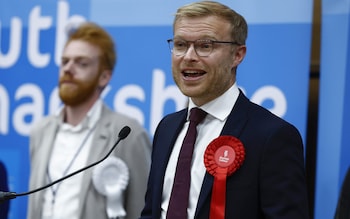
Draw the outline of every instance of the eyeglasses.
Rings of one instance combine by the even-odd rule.
[[[174,39],[168,39],[167,41],[169,45],[171,52],[177,56],[182,56],[186,54],[191,43],[195,44],[194,45],[194,49],[197,55],[201,57],[206,57],[210,55],[214,48],[214,44],[216,43],[229,44],[236,45],[240,45],[240,44],[236,42],[224,41],[218,41],[210,40],[200,39],[193,41],[189,41]]]

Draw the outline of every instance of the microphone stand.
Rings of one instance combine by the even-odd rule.
[[[109,151],[102,159],[95,162],[87,166],[69,174],[46,185],[30,191],[22,193],[8,192],[4,192],[0,191],[0,204],[5,201],[8,200],[16,198],[16,197],[28,195],[45,189],[66,179],[81,172],[94,166],[100,163],[106,159],[113,151],[120,141],[126,138],[129,134],[131,130],[129,126],[124,126],[121,130],[118,135],[118,139],[111,149]]]

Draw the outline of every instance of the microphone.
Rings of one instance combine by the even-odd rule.
[[[119,143],[120,141],[124,139],[130,134],[131,130],[129,126],[124,126],[120,131],[118,135],[118,139],[111,149],[110,150],[102,159],[95,162],[89,165],[69,174],[46,185],[42,187],[24,193],[6,192],[0,191],[0,204],[5,201],[8,200],[16,198],[16,197],[28,195],[45,189],[68,178],[77,174],[98,164],[105,160],[113,151]]]

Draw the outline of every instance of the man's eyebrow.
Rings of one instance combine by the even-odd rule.
[[[62,56],[61,60],[62,59],[75,59],[73,60],[82,59],[92,59],[95,57],[81,56]]]

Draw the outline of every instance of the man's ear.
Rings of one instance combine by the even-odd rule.
[[[110,80],[112,75],[112,71],[110,70],[103,70],[101,74],[100,73],[99,81],[99,85],[100,87],[104,87],[108,85],[106,84],[108,84]]]
[[[237,67],[243,60],[246,54],[246,46],[244,45],[240,45],[235,49],[235,53],[233,63],[233,67]]]

